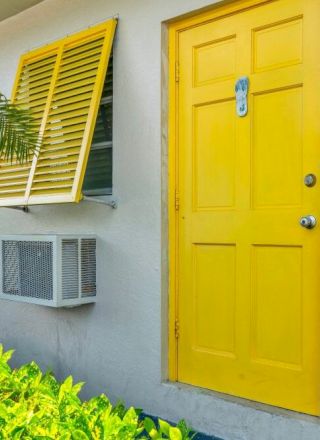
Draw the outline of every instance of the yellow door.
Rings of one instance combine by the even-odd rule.
[[[177,318],[179,322],[179,336],[177,344],[177,377],[179,381],[281,407],[312,414],[320,414],[320,226],[308,229],[300,225],[300,217],[311,215],[320,218],[320,0],[274,0],[228,14],[228,5],[219,19],[210,20],[210,13],[204,21],[179,32],[178,43],[179,82],[177,86],[178,184],[180,206],[177,216],[178,231],[177,266]],[[237,79],[249,77],[248,114],[242,118],[236,111],[235,86]]]

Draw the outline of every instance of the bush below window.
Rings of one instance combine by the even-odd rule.
[[[182,421],[175,427],[160,419],[156,425],[150,418],[146,418],[142,421],[139,417],[141,411],[134,408],[126,409],[122,403],[113,406],[104,394],[83,402],[78,395],[84,383],[74,384],[71,375],[61,385],[50,371],[43,374],[35,362],[24,365],[17,369],[12,369],[8,363],[12,355],[12,350],[5,352],[0,344],[0,439],[20,440],[49,440],[53,439],[66,440],[105,440],[158,439],[165,438],[173,440],[185,440],[191,438],[186,424]]]

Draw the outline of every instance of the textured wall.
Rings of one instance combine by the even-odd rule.
[[[0,338],[6,346],[18,349],[14,359],[17,364],[35,359],[45,368],[52,367],[61,378],[72,372],[77,380],[86,380],[85,397],[105,390],[112,399],[123,397],[127,403],[143,407],[146,412],[175,420],[184,416],[197,429],[231,440],[312,440],[320,437],[320,427],[309,418],[266,413],[252,404],[246,405],[233,399],[222,400],[212,393],[200,392],[195,389],[160,383],[165,374],[165,340],[166,318],[162,306],[166,302],[161,293],[161,53],[161,22],[165,20],[210,4],[212,0],[46,0],[36,6],[0,24],[1,55],[0,60],[0,88],[6,95],[10,93],[19,57],[21,53],[116,14],[120,17],[115,47],[114,70],[114,186],[120,204],[117,210],[87,202],[78,205],[33,207],[29,214],[0,207],[0,233],[93,232],[99,236],[98,270],[99,301],[97,305],[70,310],[54,310],[42,307],[2,301],[0,305]]]

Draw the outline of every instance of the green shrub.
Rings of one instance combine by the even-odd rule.
[[[14,351],[5,352],[0,344],[0,439],[48,440],[52,439],[69,440],[110,440],[119,439],[128,440],[137,438],[146,439],[156,439],[165,438],[173,440],[184,440],[190,438],[188,429],[183,421],[175,427],[170,426],[166,421],[159,420],[157,426],[149,417],[141,421],[139,417],[140,412],[132,407],[127,409],[121,403],[113,407],[104,394],[84,402],[77,397],[84,383],[74,385],[71,375],[61,385],[50,372],[43,374],[37,364],[32,362],[17,369],[12,369],[8,363]]]

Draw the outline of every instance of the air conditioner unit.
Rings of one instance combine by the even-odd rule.
[[[0,284],[1,288],[0,299],[7,299],[55,307],[72,307],[96,301],[96,237],[92,235],[71,235],[59,234],[57,235],[12,235],[0,236]]]

